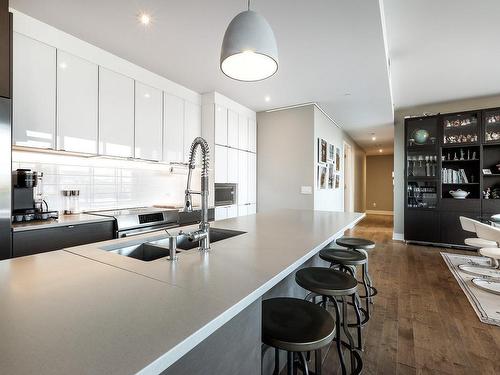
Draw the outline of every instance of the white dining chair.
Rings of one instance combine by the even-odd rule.
[[[490,241],[486,239],[480,238],[478,234],[477,236],[475,224],[483,224],[480,222],[467,217],[461,216],[459,218],[463,230],[468,232],[475,233],[477,237],[472,237],[464,239],[464,243],[469,246],[476,248],[476,249],[498,247],[495,241]]]
[[[486,247],[479,249],[479,253],[484,256],[490,258],[492,266],[496,268],[500,268],[500,228],[493,227],[493,226],[477,222],[475,225],[476,233],[478,237],[485,240],[494,242],[496,246],[490,247]]]

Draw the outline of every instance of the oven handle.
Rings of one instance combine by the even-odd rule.
[[[137,229],[120,232],[118,232],[118,238],[132,237],[138,235],[150,233],[162,230],[180,227],[180,225],[178,224],[174,224],[172,225],[160,226],[153,229],[146,230],[142,230],[142,231]]]

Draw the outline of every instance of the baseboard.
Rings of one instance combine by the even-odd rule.
[[[393,232],[393,240],[398,241],[404,241],[404,234],[400,233]]]
[[[366,210],[366,214],[379,215],[388,215],[393,216],[394,214],[394,212],[393,211],[375,210]]]

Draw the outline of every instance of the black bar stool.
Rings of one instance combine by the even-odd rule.
[[[356,250],[364,254],[367,258],[366,271],[362,275],[363,280],[363,284],[367,284],[370,290],[370,293],[359,297],[362,298],[366,298],[370,303],[374,303],[372,298],[378,293],[377,289],[373,285],[372,280],[368,270],[369,263],[367,250],[375,248],[375,244],[373,241],[361,238],[351,237],[343,237],[336,240],[337,245],[352,250]]]
[[[352,300],[352,304],[356,315],[356,324],[359,338],[361,334],[361,318],[357,298],[356,298],[358,282],[354,277],[346,273],[329,268],[319,267],[309,267],[298,270],[295,275],[296,283],[308,291],[313,292],[308,296],[322,296],[322,305],[326,309],[326,303],[329,299],[334,305],[336,320],[336,331],[335,340],[343,374],[347,374],[344,356],[342,350],[342,346],[347,347],[350,353],[351,374],[360,374],[362,367],[362,359],[354,343],[354,340],[348,328],[347,315],[347,304],[346,297],[350,296]],[[341,326],[348,341],[348,342],[343,341],[341,337]],[[340,299],[342,303],[342,315],[339,303],[337,299]]]
[[[366,277],[368,260],[366,255],[356,250],[336,249],[328,248],[330,249],[322,249],[319,253],[320,258],[330,263],[330,267],[338,266],[340,271],[348,272],[351,276],[355,277],[356,275],[355,271],[357,266],[362,266],[362,273]],[[362,326],[366,324],[370,318],[370,304],[368,299],[365,299],[366,307],[360,309],[364,316],[364,318],[361,324]],[[364,276],[362,284],[365,291],[365,296],[370,294],[369,285],[365,282],[366,278]],[[362,350],[361,336],[358,336],[358,348]],[[349,326],[356,326],[356,324],[349,324]]]
[[[297,363],[294,358],[297,353],[299,360],[303,374],[309,374],[305,352],[315,351],[315,374],[321,374],[321,349],[329,344],[335,335],[335,323],[331,315],[324,309],[311,302],[300,299],[283,297],[270,299],[262,301],[262,342],[268,347],[263,349],[263,355],[270,346],[275,348],[275,365],[273,374],[278,375],[280,371],[279,356],[279,349],[287,351],[287,375],[294,374],[297,367]]]

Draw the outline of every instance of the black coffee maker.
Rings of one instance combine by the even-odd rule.
[[[13,203],[12,222],[26,222],[36,220],[47,220],[59,217],[57,211],[49,211],[47,203],[43,198],[42,179],[44,174],[28,169],[17,169],[14,175],[13,198]]]

